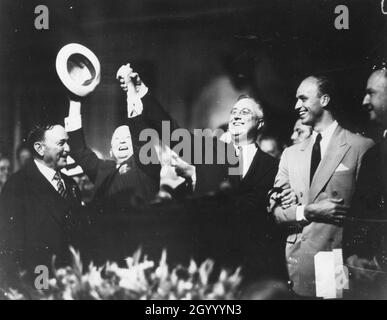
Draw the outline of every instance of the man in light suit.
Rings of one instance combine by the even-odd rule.
[[[286,246],[286,256],[289,275],[294,293],[298,296],[305,297],[316,297],[314,256],[321,251],[330,251],[337,248],[342,248],[342,223],[348,211],[352,197],[363,154],[373,145],[372,141],[343,129],[336,121],[333,113],[334,109],[334,86],[331,80],[324,76],[310,76],[301,83],[297,91],[297,102],[295,107],[303,124],[313,126],[313,135],[303,142],[287,148],[283,153],[274,186],[278,188],[292,188],[297,197],[297,201],[286,208],[279,205],[275,198],[271,196],[271,211],[278,223],[289,227],[289,233]]]

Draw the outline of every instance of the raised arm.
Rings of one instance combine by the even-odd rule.
[[[84,131],[82,126],[81,105],[81,101],[69,100],[69,112],[68,117],[65,118],[65,128],[68,133],[69,137],[70,152],[72,156],[75,160],[82,168],[85,173],[90,179],[95,184],[97,177],[100,167],[104,165],[105,161],[98,158],[98,156],[89,148],[88,148],[85,140]]]

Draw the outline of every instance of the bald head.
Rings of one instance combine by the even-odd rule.
[[[125,161],[130,158],[133,154],[133,149],[130,131],[128,126],[124,125],[116,128],[112,136],[111,145],[111,155],[116,161],[119,164]]]
[[[381,124],[385,128],[387,128],[387,78],[386,70],[382,69],[383,70],[377,70],[371,74],[369,78],[367,83],[366,92],[365,96],[363,100],[363,105],[367,110],[369,114],[371,121]]]

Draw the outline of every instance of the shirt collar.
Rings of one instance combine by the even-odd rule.
[[[383,138],[387,138],[387,130],[385,130],[383,134]]]
[[[239,152],[242,151],[244,154],[254,152],[257,150],[257,144],[255,143],[250,143],[250,144],[242,146],[238,146],[234,145],[236,152],[239,156]]]
[[[326,140],[324,141],[330,140],[330,139],[332,136],[338,125],[338,123],[336,120],[321,132],[322,139]],[[313,136],[315,140],[318,134],[317,132],[313,131]]]
[[[53,179],[56,173],[56,171],[51,168],[48,167],[35,159],[34,160],[34,161],[39,170],[46,179],[51,182]]]

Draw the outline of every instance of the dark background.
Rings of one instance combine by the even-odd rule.
[[[255,92],[266,102],[268,129],[285,140],[289,138],[294,121],[295,92],[301,79],[310,73],[321,72],[331,73],[339,80],[342,108],[340,119],[346,127],[362,131],[368,117],[361,112],[361,102],[367,78],[374,62],[384,58],[386,51],[386,16],[382,14],[380,0],[325,1],[321,0],[215,0],[160,0],[68,1],[0,0],[0,152],[12,153],[34,123],[45,120],[62,123],[67,113],[67,98],[55,70],[55,57],[61,47],[70,42],[78,42],[90,48],[99,58],[102,68],[101,84],[85,101],[83,109],[87,139],[90,145],[107,156],[112,132],[125,113],[125,99],[115,79],[116,72],[121,65],[130,62],[150,88],[152,92],[180,123],[190,128],[216,127],[226,122],[231,105],[241,92]],[[334,9],[339,3],[349,7],[349,30],[335,30],[334,23],[336,16]],[[49,7],[49,30],[36,30],[34,7],[43,4]]]

